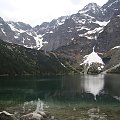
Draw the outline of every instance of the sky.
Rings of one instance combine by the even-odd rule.
[[[101,6],[107,2],[109,0],[0,0],[0,18],[1,16],[4,20],[8,21],[10,21],[8,20],[17,22],[19,21],[27,23],[31,25],[32,26],[39,25],[43,22],[49,22],[53,19],[55,19],[61,16],[70,15],[76,13],[86,5],[89,3],[93,2],[96,3]]]

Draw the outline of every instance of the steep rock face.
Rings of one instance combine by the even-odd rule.
[[[53,31],[53,33],[47,35],[47,37],[45,33],[44,37],[45,38],[43,39],[48,41],[48,44],[46,48],[43,47],[43,49],[47,49],[49,52],[49,50],[53,50],[57,49],[57,48],[62,46],[66,46],[72,43],[74,39],[74,41],[75,41],[79,39],[80,41],[82,38],[83,37],[87,37],[85,38],[94,40],[98,38],[96,37],[104,30],[104,26],[106,26],[109,22],[109,21],[113,15],[116,11],[119,11],[119,0],[113,1],[109,0],[106,4],[101,7],[94,3],[91,3],[85,6],[82,10],[78,11],[78,13],[72,15],[66,18],[62,24],[62,25],[56,27],[55,31]],[[71,23],[71,20],[73,20],[73,23]],[[68,23],[66,26],[66,22]],[[64,33],[65,35],[62,34]],[[109,14],[110,13],[112,14]]]
[[[14,39],[14,34],[15,34],[11,29],[9,25],[0,17],[0,38],[3,39],[8,42],[12,42],[16,39]]]
[[[110,20],[110,19],[113,15],[115,12],[120,10],[119,5],[120,7],[120,0],[109,0],[107,3],[102,6],[103,11],[104,9],[105,18],[106,20]]]
[[[68,45],[72,43],[72,40],[76,41],[76,37],[80,39],[81,41],[81,37],[87,37],[85,38],[94,40],[98,38],[96,37],[100,35],[98,34],[102,32],[104,28],[107,24],[113,15],[117,10],[118,12],[120,8],[119,7],[120,1],[118,0],[113,0],[115,1],[109,0],[106,4],[101,7],[99,6],[95,3],[91,3],[87,5],[81,10],[78,11],[78,13],[72,15],[66,18],[62,24],[62,25],[56,27],[55,32],[52,33],[52,35],[48,35],[48,37],[46,37],[43,39],[48,41],[47,50],[53,50],[59,47]],[[70,22],[71,18],[73,20],[74,24]],[[69,24],[67,25],[66,26],[66,21]],[[63,33],[66,34],[64,37]],[[71,36],[69,35],[71,32]],[[54,35],[55,37],[55,38],[53,37]],[[56,38],[58,39],[55,39]]]
[[[38,36],[37,34],[29,24],[26,24],[22,22],[14,22],[10,21],[6,23],[10,26],[10,27],[13,32],[14,32],[14,37],[13,35],[14,41],[11,43],[15,43],[29,48],[33,48],[40,49],[42,46],[42,38],[43,40],[42,36]]]
[[[117,46],[111,49],[105,53],[103,54],[102,58],[105,64],[105,68],[103,69],[107,70],[115,68],[113,67],[117,68],[114,66],[119,66],[120,62],[120,46]]]
[[[49,51],[57,49],[59,47],[69,45],[72,41],[82,37],[86,37],[88,39],[95,39],[96,36],[95,33],[99,33],[99,31],[103,29],[104,24],[102,24],[108,21],[104,21],[103,17],[104,15],[102,10],[98,5],[94,3],[90,3],[77,13],[72,15],[68,17],[64,17],[63,23],[58,26],[55,26],[53,33],[46,34],[42,37],[45,38],[42,40],[46,40],[48,43],[47,47],[45,48]],[[59,19],[55,21],[59,21]],[[102,21],[99,20],[103,19],[102,20]],[[44,46],[43,49],[45,49]],[[90,32],[91,31],[93,32]]]
[[[103,21],[104,14],[104,10],[99,6],[95,3],[89,3],[89,4],[85,6],[82,10],[79,11],[80,14],[88,14],[88,15],[93,17],[100,21]]]
[[[120,15],[115,13],[115,14],[112,18],[110,22],[108,24],[104,29],[104,31],[100,34],[96,43],[97,43],[98,49],[100,52],[105,52],[116,46],[120,45]]]

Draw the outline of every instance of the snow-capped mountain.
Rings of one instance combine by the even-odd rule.
[[[75,14],[73,14],[69,16],[63,16],[53,20],[50,22],[45,22],[40,25],[38,25],[34,27],[32,27],[28,24],[22,22],[4,21],[1,17],[0,20],[0,39],[1,39],[7,42],[12,43],[18,44],[28,48],[31,48],[39,50],[39,49],[47,51],[54,51],[58,57],[61,61],[65,61],[72,66],[72,67],[81,72],[84,70],[82,69],[87,69],[87,73],[94,73],[111,68],[111,65],[114,69],[114,66],[118,66],[120,62],[120,56],[119,58],[120,48],[119,50],[120,42],[120,0],[109,0],[106,4],[102,6],[103,7],[97,5],[96,3],[91,3],[87,5],[81,10],[80,10]],[[91,50],[95,45],[95,51]],[[60,63],[64,68],[64,64]],[[113,59],[116,58],[115,60]]]
[[[16,34],[14,34],[14,38],[17,39],[15,40],[19,42],[16,44],[19,44],[29,48],[33,48],[40,49],[43,45],[42,39],[43,41],[43,39],[41,35],[37,35],[37,34],[29,24],[27,24],[20,22],[15,22],[9,21],[6,23],[10,26],[11,30]]]
[[[115,12],[109,23],[105,26],[103,32],[102,30],[101,35],[100,33],[97,42],[96,40],[96,45],[98,49],[98,51],[103,52],[105,52],[116,46],[119,46],[120,44],[120,11],[116,12]]]
[[[0,19],[0,38],[3,40],[8,42],[17,44],[22,45],[28,48],[32,48],[39,49],[43,46],[44,43],[48,43],[46,42],[41,41],[43,40],[43,39],[41,35],[37,35],[37,34],[29,24],[26,24],[22,22],[14,22],[10,21],[6,22],[1,18]]]
[[[109,23],[111,18],[113,15],[115,11],[120,9],[119,6],[120,1],[119,0],[113,1],[110,0],[110,1],[101,7],[99,6],[95,3],[91,3],[87,5],[81,10],[77,11],[79,12],[70,16],[63,17],[64,21],[63,19],[64,22],[58,26],[54,27],[55,29],[50,33],[44,35],[43,40],[44,41],[45,39],[48,43],[47,48],[45,48],[46,49],[49,51],[54,50],[62,46],[67,46],[71,44],[72,43],[74,43],[79,39],[82,43],[83,39],[92,40],[96,40],[99,35],[104,29],[105,26]],[[53,22],[53,21],[49,23],[50,24],[54,23]],[[109,16],[108,13],[111,12],[111,13]],[[111,3],[113,5],[110,7]],[[43,48],[41,49],[45,49],[44,48],[44,45]],[[107,8],[111,7],[110,8],[110,9]],[[46,29],[45,27],[44,30]]]
[[[79,42],[81,44],[85,45],[89,42],[92,43],[93,45],[93,41],[96,40],[99,35],[104,29],[104,28],[109,22],[114,13],[120,9],[120,0],[109,0],[106,4],[101,7],[102,6],[99,6],[95,3],[91,3],[87,5],[81,10],[80,10],[75,14],[68,16],[63,16],[53,20],[50,22],[45,22],[40,25],[34,26],[36,27],[31,27],[31,26],[22,22],[13,22],[9,21],[7,22],[0,18],[0,38],[4,40],[5,41],[14,43],[22,45],[26,47],[51,51],[55,50],[63,46],[67,46],[74,43],[74,44]],[[88,42],[83,42],[85,41],[84,40],[88,41]]]

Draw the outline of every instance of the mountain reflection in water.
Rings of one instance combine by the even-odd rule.
[[[84,76],[83,80],[81,81],[84,91],[84,92],[88,93],[92,93],[96,98],[96,95],[98,95],[100,91],[104,88],[104,75],[102,74],[98,75],[88,75]]]
[[[49,99],[49,98],[54,100],[55,99],[63,99],[61,100],[68,99],[66,100],[74,99],[74,100],[79,98],[79,100],[86,101],[92,100],[93,101],[97,100],[98,101],[115,101],[115,97],[119,98],[120,96],[120,79],[119,81],[120,75],[105,75],[101,74],[99,75],[74,75],[58,76],[40,77],[32,76],[34,77],[29,76],[25,77],[17,77],[13,78],[5,77],[0,77],[0,100],[18,100],[27,101],[36,99],[40,98],[41,99]]]

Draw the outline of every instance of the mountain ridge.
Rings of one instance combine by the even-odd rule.
[[[95,50],[98,55],[102,58],[103,58],[106,64],[104,70],[109,69],[113,65],[112,63],[117,66],[119,59],[118,57],[115,61],[112,57],[109,57],[109,52],[107,52],[116,46],[120,45],[120,33],[120,25],[119,27],[120,19],[120,13],[119,15],[120,7],[119,9],[120,0],[109,0],[107,3],[102,6],[99,6],[95,3],[91,3],[87,5],[76,13],[69,16],[62,16],[57,19],[54,19],[50,22],[45,22],[40,25],[38,25],[34,27],[32,27],[28,24],[21,22],[5,22],[1,17],[0,20],[0,39],[2,39],[7,42],[12,43],[14,43],[23,46],[27,48],[30,48],[38,50],[43,50],[45,54],[48,51],[52,51],[58,58],[59,56],[59,60],[66,62],[74,68],[79,71],[82,71],[83,69],[80,65],[81,61],[83,61],[84,57],[87,55],[91,54],[93,48],[95,45]],[[91,66],[90,70],[99,72],[93,69],[96,68],[100,65],[96,64]],[[117,54],[119,54],[119,51],[117,51]]]
[[[5,36],[3,32],[1,32],[2,36],[0,38],[4,40],[22,45],[26,47],[32,48],[45,50],[50,51],[52,51],[62,46],[68,45],[69,44],[74,40],[76,39],[76,36],[80,38],[80,37],[84,36],[88,38],[89,39],[94,39],[95,37],[95,35],[94,34],[90,35],[84,35],[85,33],[87,34],[87,32],[101,27],[101,30],[105,25],[101,24],[108,21],[109,21],[113,13],[116,11],[112,9],[114,8],[118,8],[119,10],[119,6],[115,3],[115,7],[113,4],[111,9],[108,10],[108,6],[110,5],[112,1],[108,1],[106,4],[101,7],[99,6],[95,3],[90,3],[83,8],[84,9],[79,10],[76,14],[71,14],[73,15],[59,17],[58,19],[54,19],[50,22],[45,22],[40,25],[34,26],[36,27],[31,27],[31,26],[25,23],[21,22],[7,22],[8,24],[9,29],[11,28],[9,37],[11,36],[10,40]],[[105,11],[110,11],[111,15],[110,13],[109,18],[107,16],[108,12]],[[45,45],[44,43],[45,41]]]

